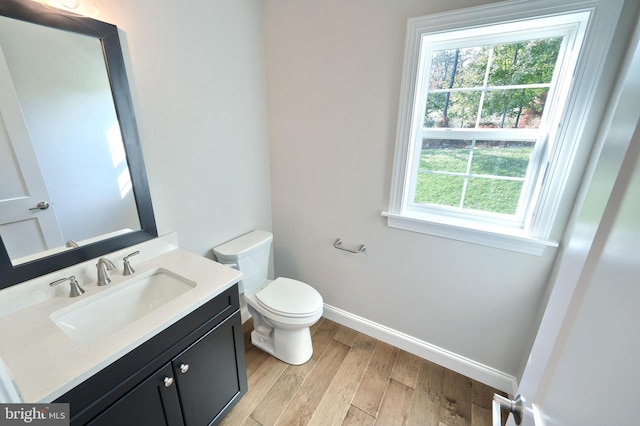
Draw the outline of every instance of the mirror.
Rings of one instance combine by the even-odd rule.
[[[88,18],[57,13],[35,1],[25,0],[3,0],[0,4],[0,166],[3,175],[0,190],[0,289],[156,237],[157,232],[117,30],[115,26]]]

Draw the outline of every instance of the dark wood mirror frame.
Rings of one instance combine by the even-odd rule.
[[[4,288],[113,252],[157,237],[157,231],[138,133],[117,27],[91,18],[58,13],[35,1],[25,0],[1,0],[0,5],[0,15],[40,25],[94,37],[101,42],[117,115],[121,130],[131,177],[140,222],[141,230],[132,232],[69,250],[19,265],[13,265],[4,244],[0,237],[0,289]]]

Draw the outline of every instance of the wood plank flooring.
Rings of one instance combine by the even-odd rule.
[[[490,387],[370,337],[323,318],[311,328],[314,352],[310,361],[300,366],[291,366],[252,346],[249,340],[250,324],[245,335],[245,348],[249,390],[223,421],[224,426],[317,425],[367,425],[466,426],[491,426],[491,402],[493,393],[502,393]]]

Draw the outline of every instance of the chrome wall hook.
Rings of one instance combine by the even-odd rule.
[[[366,251],[366,248],[365,244],[361,244],[355,249],[349,249],[342,246],[342,241],[339,237],[333,244],[334,248],[352,253],[361,253]]]

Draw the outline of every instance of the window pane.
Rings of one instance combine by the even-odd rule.
[[[516,181],[478,178],[470,178],[468,184],[463,205],[463,208],[508,214],[515,214],[517,209],[519,199],[522,188],[523,182]]]
[[[472,145],[472,141],[456,140],[425,139],[423,140],[420,164],[420,170],[441,171],[466,173],[470,151]]]
[[[490,86],[525,84],[538,84],[551,82],[562,38],[553,38],[523,41],[518,43],[500,44],[494,46],[488,82]]]
[[[546,100],[548,89],[544,88],[536,89],[524,89],[496,90],[487,92],[483,104],[480,123],[480,127],[491,128],[538,128],[539,126]]]
[[[439,128],[443,127],[452,128],[471,128],[475,127],[480,100],[480,91],[474,91],[472,92],[463,92],[429,93],[427,97],[427,102],[425,114],[424,126],[430,128]]]
[[[462,194],[462,190],[464,183],[464,177],[419,173],[416,186],[415,203],[434,204],[455,207],[459,207]]]
[[[534,142],[498,141],[476,141],[470,172],[474,174],[524,178],[525,177],[531,154],[535,144]]]
[[[482,46],[470,48],[454,49],[434,51],[432,56],[429,90],[442,89],[461,88],[478,87],[483,85],[484,77],[486,70],[489,49],[488,46]]]

